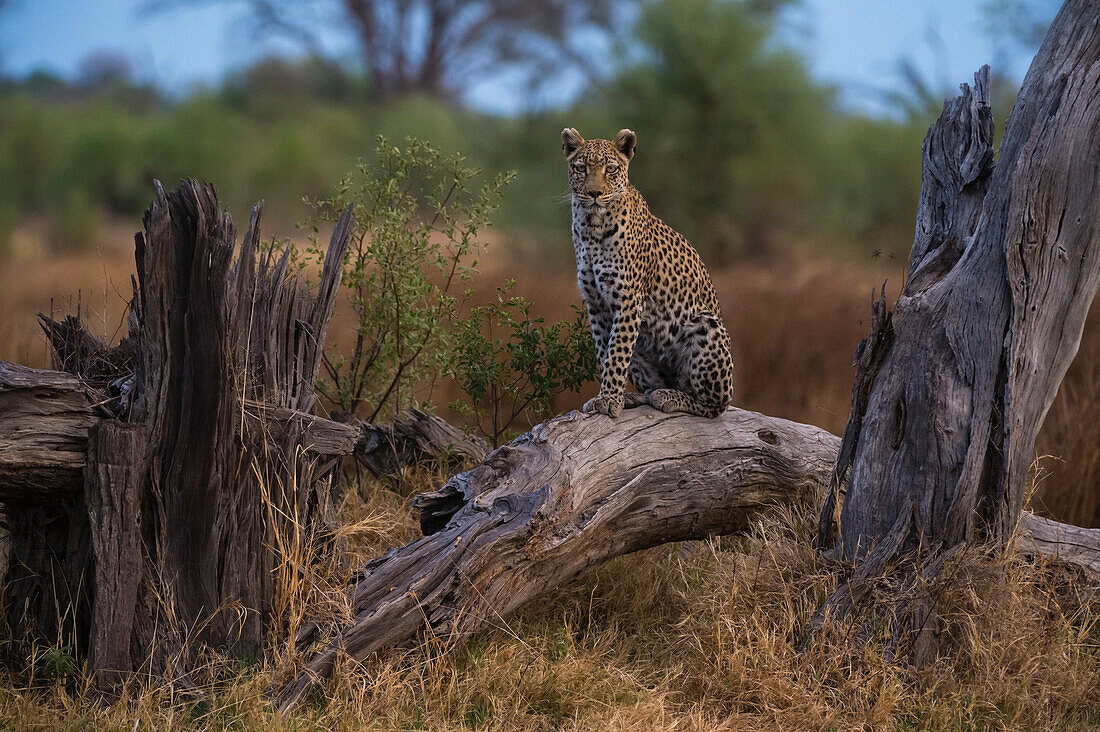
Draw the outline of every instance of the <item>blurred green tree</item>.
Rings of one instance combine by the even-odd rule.
[[[790,0],[626,0],[621,7],[638,9],[616,22],[635,22],[633,36],[621,40],[623,62],[600,69],[605,81],[591,86],[569,109],[529,109],[513,117],[487,115],[420,92],[378,103],[371,98],[366,74],[322,58],[265,60],[228,78],[219,89],[197,89],[185,99],[160,98],[122,73],[86,74],[84,84],[42,74],[0,82],[0,239],[31,214],[45,214],[56,230],[55,241],[75,245],[95,239],[96,221],[141,214],[154,177],[169,182],[188,174],[217,182],[230,209],[241,218],[256,199],[266,198],[270,214],[288,225],[306,212],[300,198],[325,196],[329,183],[354,164],[378,133],[398,140],[408,135],[432,140],[444,151],[466,150],[472,165],[490,172],[519,171],[496,220],[503,229],[561,255],[569,246],[567,182],[559,145],[560,128],[573,125],[589,136],[606,136],[627,125],[640,133],[641,151],[630,173],[657,213],[686,234],[714,262],[746,254],[786,251],[788,244],[903,254],[908,248],[920,175],[920,142],[949,90],[915,77],[890,117],[871,117],[838,109],[832,90],[809,77],[805,63],[775,31]],[[1015,88],[994,76],[995,113],[1002,120]],[[337,8],[339,0],[312,0],[307,6]]]
[[[632,127],[639,135],[639,151],[630,176],[655,209],[701,248],[724,260],[738,254],[761,254],[773,248],[776,233],[804,219],[806,199],[813,197],[813,152],[821,146],[832,101],[830,90],[812,81],[802,58],[771,41],[776,12],[784,3],[723,2],[719,0],[667,0],[645,6],[637,23],[638,61],[616,78],[607,93],[622,125]]]
[[[268,99],[281,106],[288,96],[345,105],[364,101],[367,89],[363,79],[342,66],[314,55],[301,60],[289,60],[277,57],[263,59],[251,66],[228,75],[222,86],[221,98],[234,108],[250,111],[262,111]]]

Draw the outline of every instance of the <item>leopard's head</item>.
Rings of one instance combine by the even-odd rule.
[[[585,141],[574,128],[566,128],[561,132],[562,144],[569,166],[569,178],[574,200],[587,208],[603,208],[620,197],[628,187],[628,167],[636,149],[636,135],[632,130],[622,129],[613,140],[595,139]]]

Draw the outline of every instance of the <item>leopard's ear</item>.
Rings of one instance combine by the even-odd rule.
[[[632,159],[636,150],[637,140],[636,134],[632,130],[626,129],[621,129],[613,140],[614,147],[628,160]]]
[[[564,128],[561,133],[562,145],[566,157],[572,156],[576,151],[585,141],[575,128]]]

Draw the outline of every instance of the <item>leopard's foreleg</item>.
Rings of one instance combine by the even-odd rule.
[[[587,413],[602,413],[616,418],[621,412],[625,403],[625,385],[629,367],[638,336],[641,316],[639,304],[628,300],[616,308],[613,314],[606,358],[601,361],[601,386],[598,394],[584,405],[583,410]]]

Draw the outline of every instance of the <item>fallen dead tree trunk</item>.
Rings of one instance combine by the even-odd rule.
[[[111,405],[118,399],[93,388],[96,379],[63,371],[36,369],[0,360],[0,455],[0,504],[12,507],[48,506],[64,503],[82,491],[90,431],[102,421],[116,417]],[[391,424],[374,425],[353,420],[343,423],[284,406],[274,406],[255,399],[242,399],[239,409],[242,419],[236,422],[238,440],[247,434],[264,434],[270,439],[300,432],[300,447],[314,456],[352,456],[378,478],[395,474],[408,467],[456,468],[480,462],[490,450],[482,439],[467,434],[438,417],[415,409],[396,418]],[[63,349],[75,339],[87,346],[86,354],[110,354],[111,349],[68,318],[59,323],[47,320],[49,332],[68,334],[53,343],[69,356],[59,357],[60,365],[77,370],[86,362]]]
[[[505,616],[525,601],[556,588],[613,557],[671,541],[693,539],[741,530],[765,507],[816,497],[827,483],[836,452],[837,438],[818,428],[741,410],[730,410],[717,420],[665,414],[646,407],[627,411],[617,420],[574,412],[543,423],[516,441],[493,452],[482,465],[452,478],[441,490],[417,498],[429,535],[363,567],[363,577],[350,593],[355,620],[309,661],[304,671],[280,694],[281,707],[291,706],[318,680],[328,676],[341,653],[360,660],[379,649],[408,641],[422,629],[442,637],[474,631]],[[306,645],[324,632],[313,626],[300,640]]]
[[[57,505],[71,500],[84,488],[90,432],[103,421],[115,417],[107,406],[113,400],[91,388],[83,378],[66,372],[31,368],[0,360],[0,464],[0,505],[16,508]],[[240,403],[241,420],[235,423],[239,439],[262,433],[270,437],[283,437],[289,432],[301,432],[301,448],[313,455],[340,457],[352,454],[361,438],[360,428],[285,407],[276,407],[247,398]]]
[[[279,694],[279,706],[287,709],[330,674],[342,654],[361,661],[377,650],[411,641],[421,631],[444,637],[459,637],[496,623],[527,600],[550,592],[616,556],[665,543],[742,531],[767,508],[822,497],[841,439],[819,428],[733,408],[716,420],[663,413],[644,407],[626,411],[616,420],[574,412],[543,423],[514,442],[493,452],[482,465],[452,478],[439,490],[416,498],[426,536],[365,565],[349,597],[356,618],[343,628],[311,623],[299,636],[300,649],[325,641],[298,676]],[[1078,528],[1071,544],[1059,542],[1057,532],[1075,528],[1036,518],[1042,538],[1020,544],[1100,571],[1100,530],[1089,536],[1084,547]]]
[[[1020,551],[1053,557],[1075,566],[1087,574],[1092,581],[1100,583],[1100,529],[1084,528],[1062,523],[1024,511],[1021,516],[1018,532],[1018,547]]]
[[[0,500],[0,504],[19,507],[57,503],[70,499],[81,490],[90,428],[103,417],[95,411],[93,397],[80,378],[63,372],[39,370],[0,361]]]
[[[479,437],[467,434],[435,415],[414,409],[397,417],[390,425],[375,425],[362,422],[360,437],[354,451],[356,460],[378,478],[397,474],[406,467],[456,469],[462,466],[481,462],[489,451],[488,445]]]

